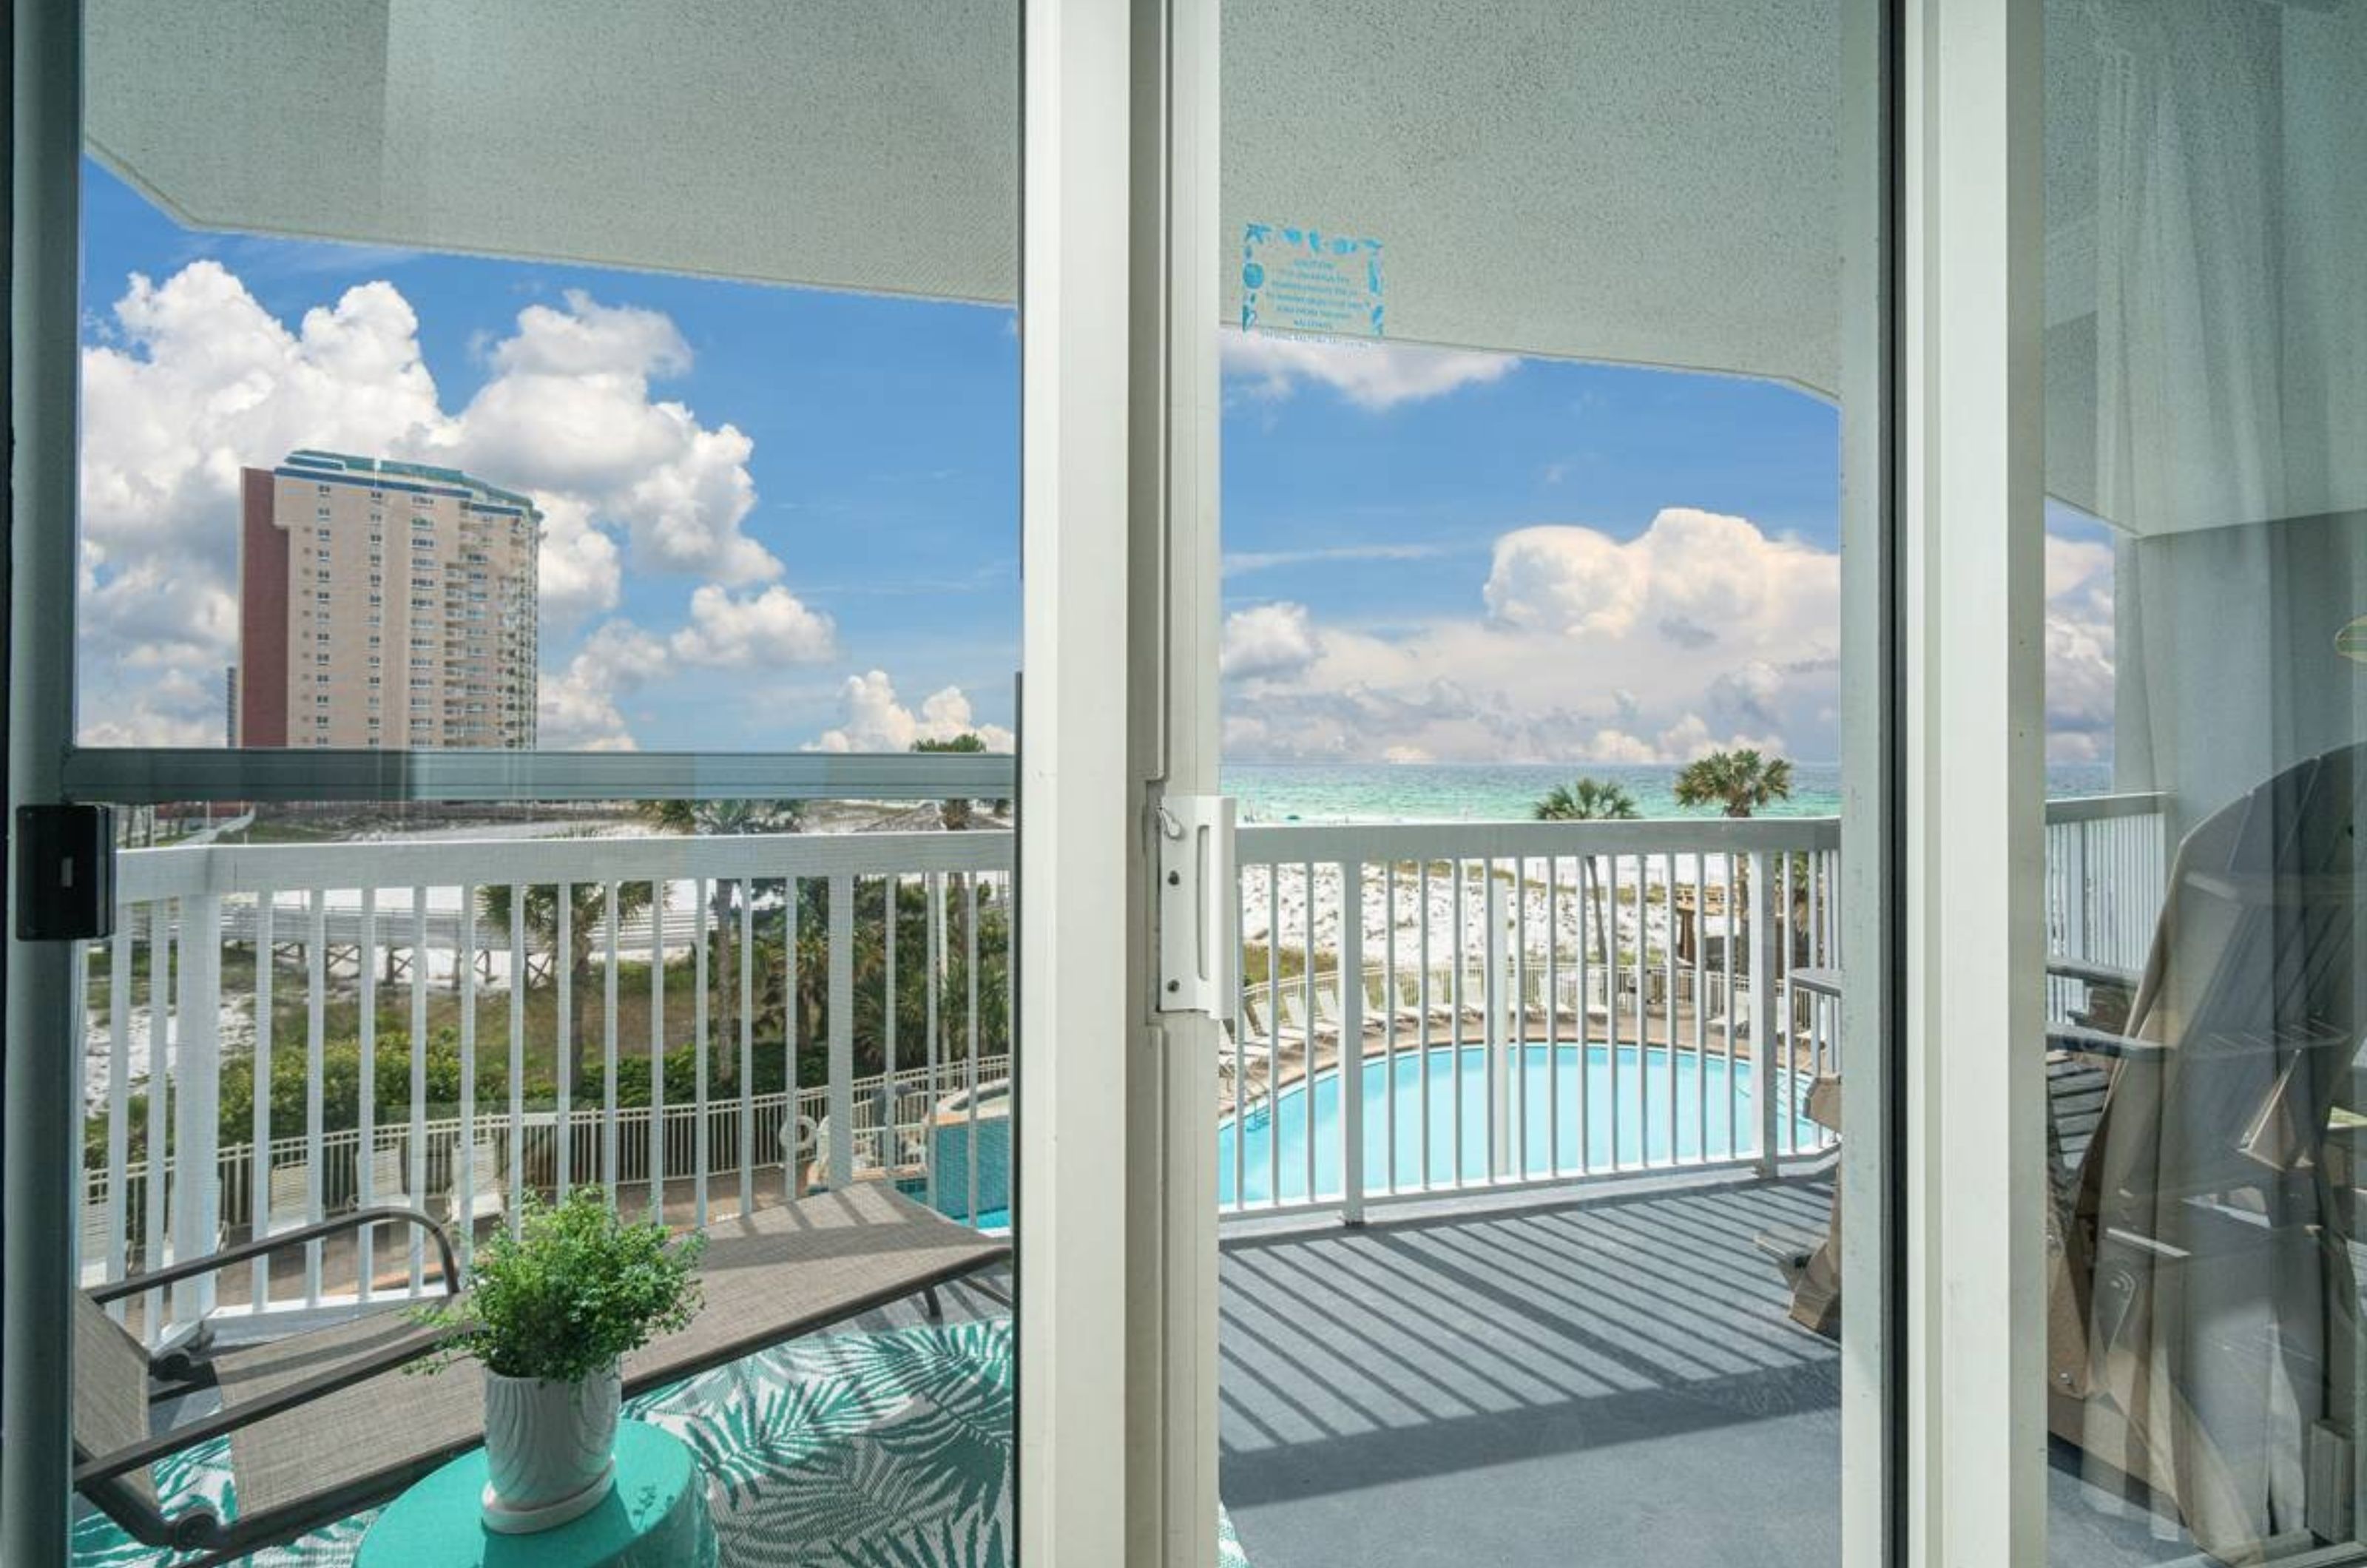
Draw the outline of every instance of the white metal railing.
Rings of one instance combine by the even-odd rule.
[[[736,1205],[757,1201],[757,1175],[776,1166],[835,1185],[869,1174],[901,1179],[947,1213],[995,1224],[1009,1204],[1008,1000],[981,995],[981,912],[1008,919],[1009,833],[976,832],[170,847],[121,857],[117,929],[85,992],[96,1139],[86,1166],[84,1257],[95,1280],[210,1251],[226,1235],[307,1221],[394,1194],[468,1217],[515,1213],[514,1194],[593,1181],[701,1223],[719,1190]],[[1243,827],[1237,840],[1244,985],[1222,1063],[1219,1203],[1227,1213],[1336,1206],[1353,1219],[1368,1201],[1664,1168],[1774,1162],[1831,1145],[1801,1113],[1808,1083],[1841,1063],[1839,1015],[1839,822],[1831,818]],[[2166,854],[2157,798],[2123,795],[2049,807],[2047,927],[2054,953],[2109,963],[2140,963],[2161,895]],[[200,1280],[136,1304],[152,1338],[215,1311],[305,1305],[423,1286],[415,1248],[379,1268],[367,1235],[345,1253],[309,1247],[300,1277],[275,1280],[258,1265],[238,1292]],[[563,1075],[529,1101],[526,1063],[565,1048],[598,1061],[597,1089],[578,1104]],[[324,1070],[333,1018],[358,1048],[357,1104],[332,1116]],[[382,1101],[376,1062],[381,1017],[401,1023],[408,1074]],[[434,1019],[450,1020],[457,1073],[431,1093],[426,1040]],[[273,1061],[301,1051],[301,1104],[272,1106]],[[669,1027],[662,953],[689,975],[689,1020]],[[691,1091],[668,1100],[663,1049],[695,1046]],[[927,969],[923,1004],[893,1005],[908,948]],[[250,1103],[222,1109],[223,1066],[251,1058]],[[514,919],[493,931],[477,894],[508,887]],[[510,1064],[494,1100],[478,1098],[481,1058]],[[798,1046],[820,1046],[827,1070],[798,1082]],[[578,1037],[577,987],[601,998],[596,1020]],[[806,1032],[801,976],[820,997],[820,1021]],[[858,1032],[883,1071],[855,1074]],[[732,1064],[731,1084],[709,1081],[714,1049]],[[778,1086],[757,1087],[760,1057],[782,1066]],[[784,1156],[782,1129],[798,1127],[804,1153]],[[540,921],[522,894],[554,888]],[[225,993],[225,961],[254,976]]]
[[[664,1153],[666,1180],[696,1179],[697,1149],[709,1149],[708,1177],[736,1177],[741,1170],[738,1115],[743,1104],[753,1111],[753,1138],[747,1154],[754,1171],[790,1170],[797,1159],[810,1159],[830,1108],[828,1089],[801,1089],[793,1119],[787,1092],[717,1097],[707,1109],[710,1134],[703,1145],[694,1131],[697,1106],[669,1106],[663,1111],[665,1132],[654,1145]],[[921,1164],[933,1122],[948,1089],[922,1067],[889,1077],[880,1073],[855,1079],[855,1158],[857,1173]],[[308,1136],[277,1138],[260,1161],[250,1144],[225,1145],[216,1151],[219,1220],[225,1232],[250,1230],[256,1217],[255,1172],[302,1169],[316,1145]],[[318,1140],[323,1211],[333,1213],[359,1205],[362,1195],[362,1133],[357,1126],[331,1133]],[[464,1124],[456,1115],[425,1120],[426,1179],[425,1194],[381,1187],[373,1201],[429,1206],[440,1220],[446,1214],[432,1200],[451,1191],[454,1158]],[[530,1112],[525,1124],[496,1129],[499,1136],[527,1136],[526,1179],[539,1191],[557,1190],[557,1115]],[[617,1112],[617,1184],[628,1187],[649,1179],[651,1113],[647,1107],[621,1107]],[[572,1169],[597,1169],[606,1113],[595,1108],[571,1112]],[[124,1209],[132,1227],[126,1248],[136,1253],[142,1238],[138,1227],[149,1179],[149,1162],[134,1158],[123,1168]],[[371,1153],[404,1156],[411,1130],[406,1123],[376,1127]],[[88,1167],[84,1184],[85,1205],[102,1210],[108,1200],[109,1172]],[[1007,1078],[1010,1056],[989,1054],[978,1065],[982,1082]],[[894,1107],[890,1122],[879,1121],[882,1104]],[[290,1227],[304,1219],[298,1213],[281,1217]],[[783,1136],[792,1124],[798,1129],[794,1143]]]
[[[125,852],[118,868],[118,925],[85,990],[94,1136],[83,1229],[86,1275],[112,1280],[214,1249],[230,1231],[266,1232],[397,1196],[459,1217],[464,1257],[479,1223],[515,1222],[516,1195],[593,1182],[703,1224],[719,1183],[740,1207],[755,1202],[756,1172],[782,1160],[780,1132],[792,1117],[847,1133],[821,1138],[814,1181],[840,1186],[866,1174],[909,1179],[948,1213],[991,1219],[1008,1199],[991,1189],[1009,1161],[979,1157],[1000,1113],[980,1089],[1008,1077],[1009,998],[980,984],[1007,942],[1010,834],[981,832],[361,842],[308,846],[188,846]],[[423,1288],[418,1249],[381,1259],[368,1231],[346,1248],[308,1244],[300,1280],[277,1281],[260,1261],[242,1281],[195,1280],[130,1304],[153,1341],[221,1310],[271,1310]],[[355,1051],[351,1108],[328,1104],[332,1014]],[[223,1064],[242,1052],[251,1059],[251,1104],[222,1107]],[[408,1063],[390,1104],[380,1096],[380,1032]],[[668,1098],[667,1056],[690,1047],[690,1092]],[[304,1069],[273,1104],[275,1056],[301,1051]],[[558,1062],[571,1055],[595,1076],[582,1102]],[[799,1047],[817,1048],[828,1065],[817,1082],[799,1082]],[[480,896],[506,888],[508,918],[496,923]],[[551,1065],[549,1088],[528,1096],[529,1063]],[[579,1023],[578,987],[601,1001],[588,1026]],[[857,1032],[882,1071],[857,1077]],[[760,1054],[779,1088],[754,1093]],[[225,961],[253,977],[225,995]],[[954,1126],[934,1108],[965,1105]],[[959,1169],[937,1170],[943,1143]]]
[[[2136,970],[2145,964],[2167,886],[2169,852],[2162,796],[2152,794],[2125,794],[2049,802],[2046,830],[2046,930],[2049,956]],[[2086,1004],[2086,986],[2072,979],[2049,979],[2049,1017],[2060,1021]]]
[[[1793,971],[1836,962],[1839,823],[1832,818],[1243,827],[1238,840],[1244,986],[1222,1077],[1229,1097],[1219,1145],[1219,1202],[1228,1213],[1339,1205],[1353,1221],[1371,1200],[1670,1168],[1774,1160],[1827,1147],[1830,1136],[1800,1114],[1809,1082],[1840,1061],[1834,1012],[1793,987]]]

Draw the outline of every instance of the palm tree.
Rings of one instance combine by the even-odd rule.
[[[1556,786],[1535,805],[1534,818],[1541,821],[1636,820],[1641,814],[1633,797],[1622,785],[1583,775],[1569,784]],[[1608,930],[1593,870],[1593,856],[1580,858],[1580,871],[1586,897],[1592,909],[1600,959],[1608,976],[1612,962]]]
[[[1718,805],[1728,818],[1750,818],[1757,808],[1790,797],[1792,786],[1791,763],[1784,758],[1765,758],[1754,748],[1710,752],[1685,765],[1675,781],[1674,795],[1678,804],[1690,807]],[[1734,900],[1738,908],[1750,908],[1747,858],[1736,865]]]
[[[573,1016],[557,1049],[559,1075],[572,1104],[581,1081],[580,1055],[586,1030],[586,1015],[591,991],[591,958],[603,938],[606,914],[606,886],[596,881],[569,884],[570,948],[557,958],[569,965]],[[529,937],[557,947],[560,903],[556,885],[537,884],[525,886],[523,921]],[[505,940],[512,919],[512,886],[506,884],[488,884],[480,888],[479,908],[493,931]],[[618,882],[617,910],[619,924],[651,908],[653,887],[646,883]],[[526,976],[513,975],[511,984],[525,985]]]
[[[1690,807],[1718,805],[1727,818],[1745,818],[1774,801],[1790,798],[1792,787],[1791,763],[1785,758],[1764,758],[1755,748],[1711,752],[1685,765],[1675,781],[1674,795],[1678,804]]]
[[[805,822],[802,804],[794,800],[699,799],[659,801],[646,807],[643,813],[663,829],[675,833],[708,836],[800,832]],[[732,980],[733,944],[742,884],[729,878],[717,878],[709,890],[709,914],[716,930],[717,1028],[713,1038],[721,1042],[732,1039],[737,988]],[[717,1065],[719,1081],[727,1086],[736,1081],[737,1055],[731,1050],[720,1052]]]
[[[923,739],[913,740],[910,749],[912,752],[973,754],[985,752],[987,748],[981,737],[974,732],[966,732],[948,739]],[[948,831],[965,830],[972,827],[976,802],[968,799],[947,799],[940,802],[941,825]]]

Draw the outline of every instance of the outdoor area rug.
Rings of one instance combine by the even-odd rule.
[[[723,1568],[1015,1568],[1009,1531],[1014,1443],[1014,1382],[1010,1323],[996,1320],[807,1338],[628,1402],[625,1414],[673,1431],[690,1446],[708,1471]],[[156,1466],[155,1479],[170,1512],[194,1499],[232,1502],[225,1438]],[[366,1513],[247,1560],[257,1568],[346,1568],[374,1515]],[[175,1556],[133,1543],[102,1516],[87,1515],[76,1526],[74,1562],[92,1568],[164,1568]],[[1229,1521],[1220,1517],[1218,1568],[1248,1568]]]

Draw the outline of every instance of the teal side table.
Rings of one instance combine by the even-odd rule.
[[[480,1509],[488,1471],[482,1448],[449,1462],[411,1487],[383,1511],[366,1532],[356,1568],[712,1568],[718,1557],[705,1474],[686,1446],[670,1434],[640,1421],[621,1422],[616,1445],[617,1478],[613,1493],[590,1513],[553,1529],[523,1535],[501,1535],[484,1529]]]

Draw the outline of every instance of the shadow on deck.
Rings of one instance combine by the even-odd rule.
[[[1790,1324],[1779,1275],[1751,1244],[1761,1232],[1811,1235],[1824,1227],[1831,1178],[1821,1174],[1769,1180],[1748,1178],[1474,1206],[1345,1228],[1334,1223],[1224,1240],[1220,1295],[1220,1491],[1254,1568],[1456,1564],[1830,1564],[1840,1562],[1839,1348]],[[2056,1536],[2077,1535],[2079,1562],[2134,1563],[2178,1560],[2185,1548],[2152,1539],[2145,1519],[2119,1517],[2063,1472],[2055,1473]]]

